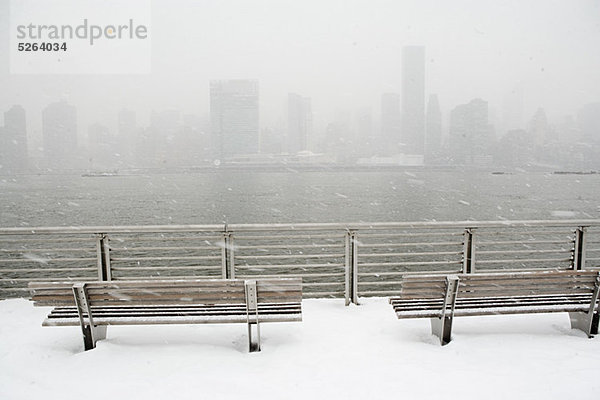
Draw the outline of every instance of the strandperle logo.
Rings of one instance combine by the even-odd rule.
[[[143,40],[148,38],[148,27],[143,24],[136,24],[133,19],[129,19],[126,24],[109,24],[99,25],[89,23],[88,19],[83,19],[82,23],[78,25],[43,25],[31,23],[27,25],[16,25],[17,39],[32,40],[55,40],[78,39],[87,40],[92,47],[96,41],[103,40],[131,40],[138,39]]]
[[[153,35],[152,26],[151,0],[10,0],[9,41],[10,73],[18,74],[146,74],[151,72]]]

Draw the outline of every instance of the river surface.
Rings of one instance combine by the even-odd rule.
[[[560,175],[542,172],[518,172],[511,174],[493,174],[487,171],[432,170],[423,169],[407,171],[329,172],[288,172],[224,171],[197,173],[131,175],[103,177],[84,177],[79,174],[65,175],[24,175],[12,177],[0,177],[0,227],[43,226],[247,223],[420,221],[425,220],[501,220],[575,218],[579,219],[600,218],[600,175]]]

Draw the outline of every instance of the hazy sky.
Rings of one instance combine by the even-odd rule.
[[[584,104],[600,100],[600,0],[506,0],[403,1],[394,0],[152,0],[152,73],[144,75],[10,75],[7,51],[9,0],[0,0],[0,111],[5,111],[13,104],[21,104],[27,109],[30,135],[34,141],[40,136],[42,107],[63,97],[78,107],[80,135],[85,134],[90,123],[100,121],[114,128],[118,109],[128,107],[138,111],[140,125],[147,125],[150,109],[178,108],[185,113],[208,115],[208,83],[210,79],[255,78],[260,80],[262,126],[283,125],[284,105],[288,91],[312,97],[316,128],[335,117],[367,108],[378,121],[381,93],[401,91],[401,47],[407,45],[424,45],[426,49],[426,94],[438,93],[445,121],[450,109],[475,97],[485,98],[500,119],[505,95],[518,86],[523,88],[527,121],[539,106],[544,107],[552,120],[575,112]],[[53,1],[40,1],[40,7],[48,7],[48,16],[57,10],[50,7]]]

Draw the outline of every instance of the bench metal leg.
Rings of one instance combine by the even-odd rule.
[[[248,331],[249,348],[249,352],[256,352],[261,350],[260,337],[260,327],[258,311],[258,298],[256,281],[252,280],[245,281],[245,289],[246,311]],[[256,341],[252,341],[252,326],[255,325],[256,335]]]
[[[596,304],[600,297],[600,271],[596,277],[594,290],[592,296],[588,312],[570,312],[569,315],[572,329],[579,329],[585,332],[590,339],[593,335],[598,334],[599,317],[600,311],[600,306],[598,307],[598,311],[596,311]]]
[[[76,283],[72,288],[80,322],[80,326],[82,331],[84,343],[84,348],[86,351],[96,347],[96,342],[106,338],[107,326],[104,325],[100,326],[94,324],[93,318],[87,292],[86,283]]]
[[[261,351],[260,334],[260,324],[258,323],[248,323],[248,332],[249,348],[249,352],[256,352]],[[253,341],[252,329],[253,330],[252,326],[255,326],[256,335],[256,339],[257,340]]]
[[[590,339],[593,335],[598,334],[599,317],[600,317],[598,313],[574,312],[569,312],[570,321],[572,329],[579,329],[586,333]]]
[[[440,340],[441,346],[448,344],[451,340],[451,334],[453,318],[451,315],[447,315],[447,316],[439,318],[430,318],[431,324],[432,334],[438,336]]]
[[[96,347],[96,342],[100,340],[106,339],[107,326],[104,325],[98,326],[83,325],[82,330],[84,343],[84,347],[85,351],[90,350]]]
[[[459,283],[459,278],[456,276],[446,276],[446,284],[444,300],[441,312],[440,317],[436,318],[431,318],[431,323],[432,333],[440,338],[440,342],[442,346],[448,344],[451,340],[451,334],[453,318]]]

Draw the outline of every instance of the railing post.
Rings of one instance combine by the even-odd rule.
[[[575,231],[575,237],[573,253],[573,262],[572,269],[576,270],[580,270],[585,269],[585,255],[586,249],[585,242],[587,227],[583,226],[579,226]]]
[[[345,302],[347,306],[351,303],[358,304],[358,244],[356,231],[349,230],[346,232],[345,243],[345,264],[346,268],[345,285]]]
[[[345,235],[345,289],[344,293],[345,297],[345,305],[347,306],[350,304],[352,296],[351,290],[352,286],[352,276],[353,274],[351,262],[352,263],[351,255],[352,257],[351,248],[351,234],[348,230]]]
[[[232,232],[229,232],[228,241],[228,278],[231,279],[235,279],[235,271],[234,250],[234,237]]]
[[[234,279],[235,277],[234,259],[233,244],[233,236],[231,232],[224,231],[223,234],[223,244],[221,257],[222,265],[222,279]]]
[[[463,273],[468,274],[475,272],[474,253],[474,238],[473,236],[474,232],[474,228],[467,228],[464,232],[463,262]]]
[[[358,296],[358,235],[356,231],[353,231],[351,236],[352,250],[352,291],[353,297],[352,299],[354,304],[359,305]]]
[[[228,242],[227,233],[223,231],[222,238],[223,240],[221,250],[221,255],[222,279],[227,279],[227,246]]]
[[[110,254],[109,238],[107,234],[102,233],[97,235],[97,255],[98,277],[99,281],[112,281]]]

